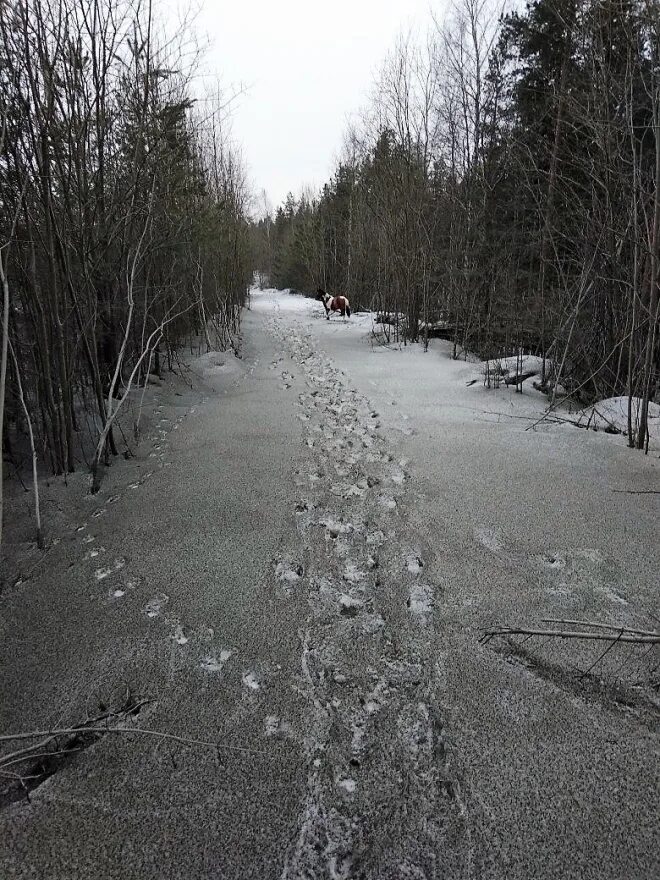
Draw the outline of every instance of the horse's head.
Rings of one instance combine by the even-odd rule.
[[[320,288],[317,289],[317,294],[315,298],[316,300],[323,301],[325,300],[326,294],[324,290]]]

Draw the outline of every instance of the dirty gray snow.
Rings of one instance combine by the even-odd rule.
[[[0,783],[0,876],[135,880],[196,877],[229,880],[493,880],[650,878],[660,873],[657,813],[658,702],[657,648],[603,644],[541,640],[481,642],[484,631],[497,624],[545,625],[544,620],[584,620],[645,630],[658,628],[658,512],[659,458],[655,432],[648,457],[627,450],[624,437],[541,420],[546,400],[533,386],[485,388],[480,363],[450,360],[450,345],[385,346],[369,313],[325,321],[321,304],[279,291],[253,291],[244,318],[243,357],[213,353],[191,360],[189,380],[158,389],[151,416],[153,431],[132,460],[115,464],[99,496],[86,495],[84,474],[44,488],[44,499],[55,511],[64,495],[76,521],[52,520],[45,555],[32,546],[26,509],[17,504],[8,526],[18,548],[10,586],[0,594],[0,734],[71,727],[138,701],[137,715],[116,720],[123,733],[103,737],[38,780],[26,798],[13,776]]]

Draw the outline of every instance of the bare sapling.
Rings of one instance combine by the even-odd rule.
[[[644,355],[642,396],[637,437],[637,448],[648,450],[649,437],[648,420],[649,403],[652,391],[653,363],[656,347],[658,322],[660,315],[660,301],[658,295],[658,287],[660,283],[660,114],[660,74],[657,74],[652,93],[653,123],[655,138],[655,166],[652,221],[649,233],[649,264],[648,279],[649,287],[647,313],[648,317],[648,327]],[[660,51],[657,42],[660,32],[656,36],[656,65],[658,64]]]
[[[108,434],[124,404],[132,391],[135,378],[139,373],[141,366],[146,358],[153,354],[155,348],[162,338],[165,327],[172,322],[185,314],[195,307],[197,303],[193,302],[184,309],[166,317],[148,337],[143,350],[136,361],[130,374],[124,384],[123,393],[119,399],[113,398],[109,407],[106,421],[100,433],[92,466],[92,478],[91,493],[95,494],[99,491],[101,483],[101,462],[104,454],[106,441]]]

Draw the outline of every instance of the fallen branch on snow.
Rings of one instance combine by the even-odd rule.
[[[144,735],[166,740],[175,741],[183,744],[204,746],[220,749],[241,752],[251,755],[268,756],[266,752],[249,749],[244,747],[224,744],[217,742],[199,740],[183,735],[177,735],[164,732],[134,727],[83,726],[79,727],[56,729],[48,731],[34,731],[12,734],[0,735],[0,742],[16,741],[34,738],[40,741],[28,747],[0,756],[0,769],[16,762],[22,757],[25,761],[35,757],[34,752],[48,747],[57,737],[91,733],[96,734],[131,734]]]
[[[617,632],[630,633],[645,636],[658,636],[659,634],[655,631],[633,629],[625,626],[585,620],[560,619],[552,618],[543,618],[542,623],[552,623],[575,626],[587,626],[602,629],[611,630]]]
[[[660,494],[660,490],[636,490],[616,489],[611,490],[615,493],[628,494]]]
[[[525,381],[533,376],[537,375],[537,371],[529,371],[521,373],[510,376],[506,376],[504,379],[505,386],[516,385],[522,385],[524,381]]]
[[[660,633],[641,634],[633,630],[629,630],[624,627],[612,627],[610,633],[600,632],[562,630],[546,630],[521,627],[502,627],[485,632],[479,641],[486,644],[493,638],[499,636],[526,635],[524,636],[569,639],[600,640],[639,644],[660,644]]]

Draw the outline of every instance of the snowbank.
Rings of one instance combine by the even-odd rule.
[[[628,427],[628,396],[620,396],[606,399],[589,406],[577,413],[576,418],[579,424],[594,430],[613,430],[623,433],[627,433]],[[649,407],[649,432],[651,439],[660,439],[660,405],[650,402]],[[632,400],[632,415],[633,425],[636,429],[638,418],[638,414],[641,407],[641,399],[635,396]]]
[[[522,355],[520,361],[516,355],[513,356],[500,358],[493,358],[480,362],[482,373],[485,374],[488,370],[492,374],[498,372],[502,375],[515,375],[517,370],[521,373],[530,373],[533,375],[540,375],[542,371],[542,365],[543,361],[541,357],[534,355]],[[546,370],[550,363],[546,358]]]
[[[294,312],[299,315],[312,312],[317,308],[323,309],[322,304],[298,291],[293,292],[288,289],[284,290],[279,290],[272,288],[266,288],[262,290],[255,288],[250,288],[250,307],[257,310]]]

